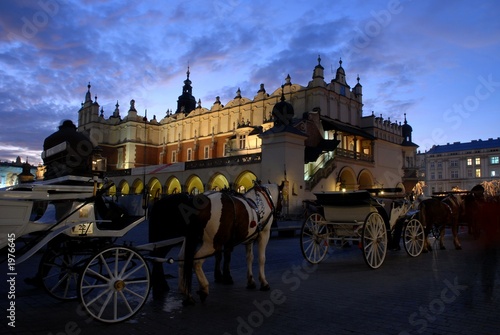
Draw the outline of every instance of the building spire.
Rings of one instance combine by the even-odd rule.
[[[88,87],[88,91],[86,92],[85,99],[85,103],[89,102],[93,102],[92,101],[90,90],[91,86],[90,81],[87,86]]]
[[[177,108],[176,113],[183,112],[187,114],[196,108],[196,102],[195,98],[192,94],[192,89],[190,77],[190,67],[188,62],[186,74],[186,80],[184,80],[184,84],[182,94],[178,99],[178,104]]]

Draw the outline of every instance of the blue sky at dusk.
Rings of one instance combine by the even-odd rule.
[[[277,1],[222,0],[208,1],[5,0],[0,3],[0,161],[14,160],[18,155],[34,164],[39,163],[44,138],[55,132],[62,119],[70,119],[77,123],[78,112],[90,81],[92,97],[96,96],[106,118],[111,115],[118,100],[121,115],[125,116],[132,98],[140,115],[147,109],[148,117],[164,118],[167,109],[175,109],[189,63],[194,96],[208,109],[219,95],[223,104],[234,98],[239,87],[244,97],[253,99],[263,82],[269,93],[278,88],[289,74],[293,83],[307,86],[320,54],[325,71],[325,81],[330,82],[342,58],[348,84],[354,87],[358,73],[363,86],[364,116],[373,113],[402,123],[404,112],[413,128],[413,141],[426,151],[434,144],[500,137],[500,1],[471,1],[386,1],[339,0]]]

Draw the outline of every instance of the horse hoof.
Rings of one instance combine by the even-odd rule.
[[[192,297],[187,297],[189,298],[184,299],[182,303],[183,306],[194,306],[196,302],[195,301]]]
[[[198,293],[197,294],[199,295],[201,302],[205,302],[206,298],[208,297],[208,293],[205,292],[200,290],[196,292]]]
[[[261,291],[269,291],[270,289],[270,285],[268,284],[264,284],[266,285],[261,285],[260,290]]]
[[[254,289],[256,288],[256,284],[254,283],[251,283],[247,284],[246,288],[249,289]]]

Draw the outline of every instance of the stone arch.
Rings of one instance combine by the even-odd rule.
[[[208,190],[212,190],[219,191],[225,188],[229,188],[229,183],[226,177],[221,173],[216,173],[211,177],[209,182],[208,185]]]
[[[136,179],[135,179],[130,190],[130,194],[140,194],[142,193],[144,188],[144,184],[142,180],[138,178]]]
[[[399,188],[402,190],[401,193],[406,193],[406,189],[403,183],[402,182],[398,182],[396,186],[394,187]]]
[[[107,194],[111,196],[115,196],[117,192],[117,188],[115,184],[114,184],[108,189]]]
[[[241,193],[245,193],[246,191],[250,189],[254,186],[254,182],[258,179],[256,175],[252,172],[248,170],[241,172],[235,180],[233,187],[233,189]]]
[[[358,175],[357,182],[358,180],[359,189],[366,189],[373,188],[374,183],[374,179],[372,173],[367,169],[363,169]]]
[[[168,178],[165,184],[165,188],[166,192],[167,195],[172,194],[181,193],[182,191],[182,186],[178,178],[174,176],[172,176]]]
[[[149,181],[148,183],[148,187],[147,187],[149,195],[149,199],[153,200],[157,200],[161,198],[162,192],[162,186],[160,181],[156,177],[152,177]]]
[[[190,194],[195,194],[193,195],[199,194],[204,192],[204,188],[203,183],[199,176],[198,176],[194,174],[187,179],[186,184],[186,191]]]
[[[122,195],[128,195],[130,191],[130,187],[127,181],[125,180],[121,180],[118,185],[117,190],[117,194]]]
[[[355,172],[354,171],[351,167],[345,166],[339,172],[337,182],[337,190],[357,190],[358,186]]]

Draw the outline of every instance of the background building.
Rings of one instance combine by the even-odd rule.
[[[201,101],[193,96],[189,70],[175,111],[168,111],[161,119],[138,115],[134,99],[123,117],[117,101],[113,114],[106,118],[96,99],[91,100],[90,83],[78,115],[78,131],[85,133],[101,149],[108,175],[115,180],[117,194],[139,194],[145,190],[151,198],[177,192],[195,193],[226,188],[243,191],[251,187],[254,179],[274,182],[287,181],[286,197],[288,213],[299,213],[303,200],[314,198],[313,192],[340,190],[352,190],[379,187],[399,187],[410,190],[416,182],[416,144],[411,142],[412,129],[404,118],[404,125],[373,114],[363,116],[362,88],[359,76],[353,88],[346,82],[346,74],[341,61],[334,77],[327,83],[324,77],[324,70],[319,56],[311,80],[304,86],[292,82],[290,75],[285,78],[285,84],[268,93],[262,83],[253,98],[244,97],[239,89],[232,100],[223,105],[217,96],[210,107],[203,107]]]
[[[450,191],[452,188],[457,187],[464,190],[468,190],[484,181],[497,180],[500,178],[500,138],[494,139],[491,138],[487,140],[474,140],[470,142],[463,143],[457,142],[444,145],[436,145],[426,152],[417,154],[420,171],[420,178],[425,181],[427,188],[426,196],[436,192]]]
[[[18,156],[15,162],[0,162],[0,188],[16,185],[23,182],[31,182],[31,181],[43,179],[43,168],[30,165],[28,162],[22,162],[20,157]]]

